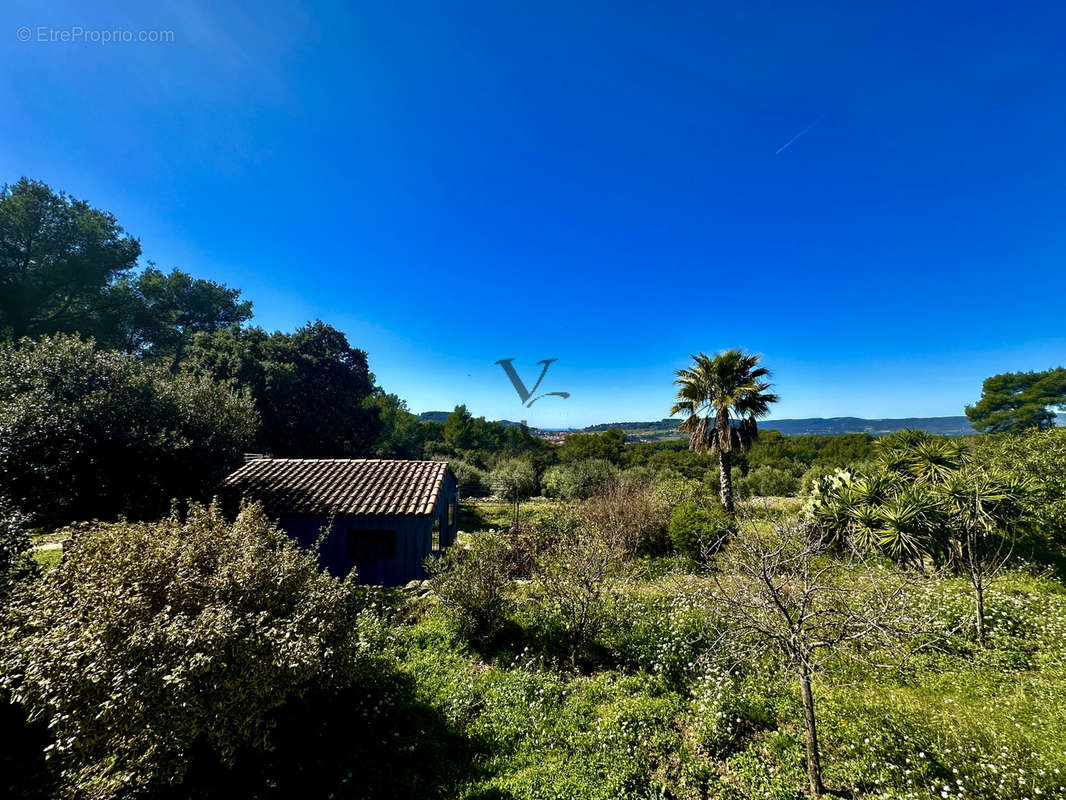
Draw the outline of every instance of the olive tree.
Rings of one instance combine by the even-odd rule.
[[[532,465],[528,460],[518,458],[502,459],[489,474],[489,482],[495,494],[512,502],[512,524],[517,525],[519,521],[520,502],[532,495],[536,488],[536,474]]]
[[[603,459],[588,459],[572,463],[555,465],[545,471],[542,482],[546,495],[569,500],[578,500],[586,498],[608,486],[618,478],[619,470],[613,463]]]
[[[74,530],[61,563],[32,585],[18,587],[8,608],[7,635],[0,649],[0,685],[37,720],[46,721],[56,740],[52,752],[68,796],[103,797],[159,793],[182,782],[192,754],[205,746],[223,765],[271,746],[272,714],[290,699],[309,691],[358,685],[374,651],[361,635],[359,596],[352,578],[342,582],[319,570],[315,553],[301,548],[273,524],[258,507],[244,508],[232,524],[216,508],[196,505],[184,520],[175,516],[153,523],[86,524]]]

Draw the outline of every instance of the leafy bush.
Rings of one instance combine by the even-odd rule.
[[[800,487],[800,481],[790,470],[771,466],[760,466],[750,470],[748,474],[735,479],[734,484],[739,494],[743,497],[789,496],[796,493]]]
[[[659,471],[653,467],[648,465],[636,465],[628,468],[622,471],[619,476],[619,481],[634,485],[645,485],[650,486],[654,484]]]
[[[543,476],[542,483],[545,493],[550,497],[572,500],[584,499],[617,479],[620,470],[612,463],[602,459],[588,459],[571,464],[557,465],[548,469]]]
[[[443,555],[426,563],[432,577],[431,584],[441,605],[453,623],[462,633],[473,638],[485,639],[497,632],[506,618],[513,596],[513,557],[510,546],[499,534],[477,533],[470,538],[468,546],[457,545],[447,549]]]
[[[466,461],[454,459],[449,459],[449,465],[456,477],[460,491],[463,496],[476,497],[483,497],[490,493],[488,477],[485,471]]]
[[[26,555],[30,547],[30,542],[26,517],[16,509],[5,499],[0,496],[0,600],[5,599],[13,584],[17,573],[26,563]]]
[[[242,450],[255,431],[257,417],[249,399],[222,385],[190,376],[176,377],[129,356],[99,349],[70,335],[0,346],[0,492],[39,523],[57,523],[120,516],[147,518],[166,512],[172,498],[203,497],[215,489],[223,476],[240,461]]]
[[[680,504],[701,499],[705,497],[700,481],[689,478],[685,478],[675,473],[665,472],[659,474],[653,487],[656,496],[659,502],[671,511]],[[716,493],[709,496],[715,497]]]
[[[1066,428],[1054,428],[1044,431],[1036,431],[1015,435],[978,436],[975,458],[980,465],[1000,468],[1031,479],[1035,490],[1022,500],[1033,528],[1050,540],[1060,545],[1066,545]]]
[[[702,561],[715,552],[736,527],[734,521],[717,502],[700,503],[691,501],[680,504],[676,507],[670,517],[669,532],[675,547],[682,555],[697,561]]]
[[[534,493],[537,487],[536,474],[530,461],[522,458],[507,458],[499,461],[489,474],[489,483],[495,495],[512,502],[528,498]]]
[[[255,507],[245,508],[231,525],[216,508],[193,506],[184,521],[174,517],[155,523],[92,524],[76,529],[61,563],[31,586],[17,589],[9,610],[11,635],[0,652],[3,685],[35,720],[46,719],[56,739],[54,750],[68,794],[92,797],[154,793],[181,782],[190,766],[190,753],[206,752],[223,764],[233,765],[240,755],[269,749],[274,716],[287,701],[312,689],[322,694],[359,685],[373,649],[362,635],[358,589],[352,579],[341,582],[320,571],[315,554],[299,547]]]

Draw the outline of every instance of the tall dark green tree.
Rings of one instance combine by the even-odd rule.
[[[114,305],[114,344],[121,349],[141,355],[153,362],[163,364],[175,372],[195,334],[201,332],[211,333],[247,321],[252,315],[252,302],[240,300],[240,291],[210,280],[198,279],[176,268],[165,274],[150,263],[149,267],[136,276],[122,278],[110,291],[118,300]]]
[[[677,400],[671,410],[671,415],[681,414],[684,418],[678,429],[690,435],[690,449],[700,452],[712,452],[718,455],[721,503],[730,514],[735,510],[731,474],[733,452],[747,452],[757,435],[757,420],[768,414],[770,405],[779,399],[769,391],[770,385],[765,379],[771,375],[768,369],[758,366],[762,356],[732,349],[711,357],[703,353],[692,356],[693,366],[676,372]]]
[[[974,428],[982,432],[1017,432],[1029,429],[1045,429],[1055,426],[1055,410],[1066,411],[1066,368],[1058,367],[1049,370],[998,374],[986,379],[983,384],[981,399],[974,405],[966,407],[965,412]]]
[[[448,416],[444,422],[443,435],[445,445],[454,450],[466,450],[475,448],[479,445],[475,420],[465,405],[458,405]]]
[[[429,426],[421,422],[418,417],[410,412],[406,402],[394,394],[387,393],[379,388],[366,402],[368,407],[377,410],[381,423],[381,431],[373,452],[379,457],[409,459],[420,458],[427,438],[430,434]]]
[[[63,332],[79,332],[85,335],[100,334],[101,325],[112,318],[120,299],[107,291],[114,281],[133,269],[140,254],[140,242],[126,234],[114,216],[64,194],[53,192],[46,184],[24,178],[0,189],[0,335],[10,339]]]
[[[617,465],[622,463],[626,436],[623,430],[617,429],[611,429],[601,433],[577,434],[568,434],[559,448],[559,460],[565,463],[573,463],[590,459],[604,459]]]
[[[255,446],[278,457],[360,457],[371,455],[382,430],[378,409],[366,402],[376,390],[364,350],[351,347],[344,333],[318,320],[289,334],[278,332],[270,334],[260,328],[233,328],[195,335],[183,367],[189,371],[206,373],[216,380],[232,381],[250,392],[262,421]]]

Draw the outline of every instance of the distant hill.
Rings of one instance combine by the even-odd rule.
[[[773,429],[787,435],[817,434],[826,435],[845,433],[868,433],[875,436],[882,436],[906,429],[922,430],[932,434],[951,436],[973,435],[975,432],[966,416],[947,416],[945,417],[869,419],[849,417],[771,420],[761,425],[764,429]]]
[[[786,435],[832,435],[852,433],[867,433],[877,437],[905,429],[923,430],[934,434],[950,436],[970,435],[974,433],[966,416],[880,419],[867,419],[851,417],[768,420],[760,423],[760,430],[776,430]],[[633,439],[660,439],[681,436],[677,431],[678,420],[666,418],[656,422],[633,422],[602,424],[586,427],[580,432],[601,432],[612,428],[624,430]]]
[[[445,411],[428,411],[418,415],[419,420],[422,422],[431,422],[444,423],[451,412]]]
[[[966,416],[947,416],[943,417],[871,419],[850,417],[767,420],[759,424],[762,430],[776,430],[786,435],[831,435],[853,433],[866,433],[876,436],[883,436],[904,429],[916,429],[939,435],[954,436],[970,435],[974,433]],[[632,440],[653,440],[679,437],[677,426],[680,420],[665,418],[658,421],[636,422],[619,422],[593,425],[574,431],[584,433],[602,432],[611,429],[622,429]],[[450,412],[432,411],[420,414],[419,419],[423,421],[444,422]],[[522,424],[508,420],[500,420],[501,424],[516,425]]]
[[[428,411],[418,415],[420,422],[431,422],[444,423],[451,412],[445,411]],[[506,426],[511,426],[518,427],[522,426],[522,422],[507,420],[498,420],[499,423]]]

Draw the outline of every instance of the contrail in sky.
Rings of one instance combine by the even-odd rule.
[[[775,152],[775,155],[778,155],[815,126],[824,118],[824,114],[821,115],[815,120],[790,139]]]

